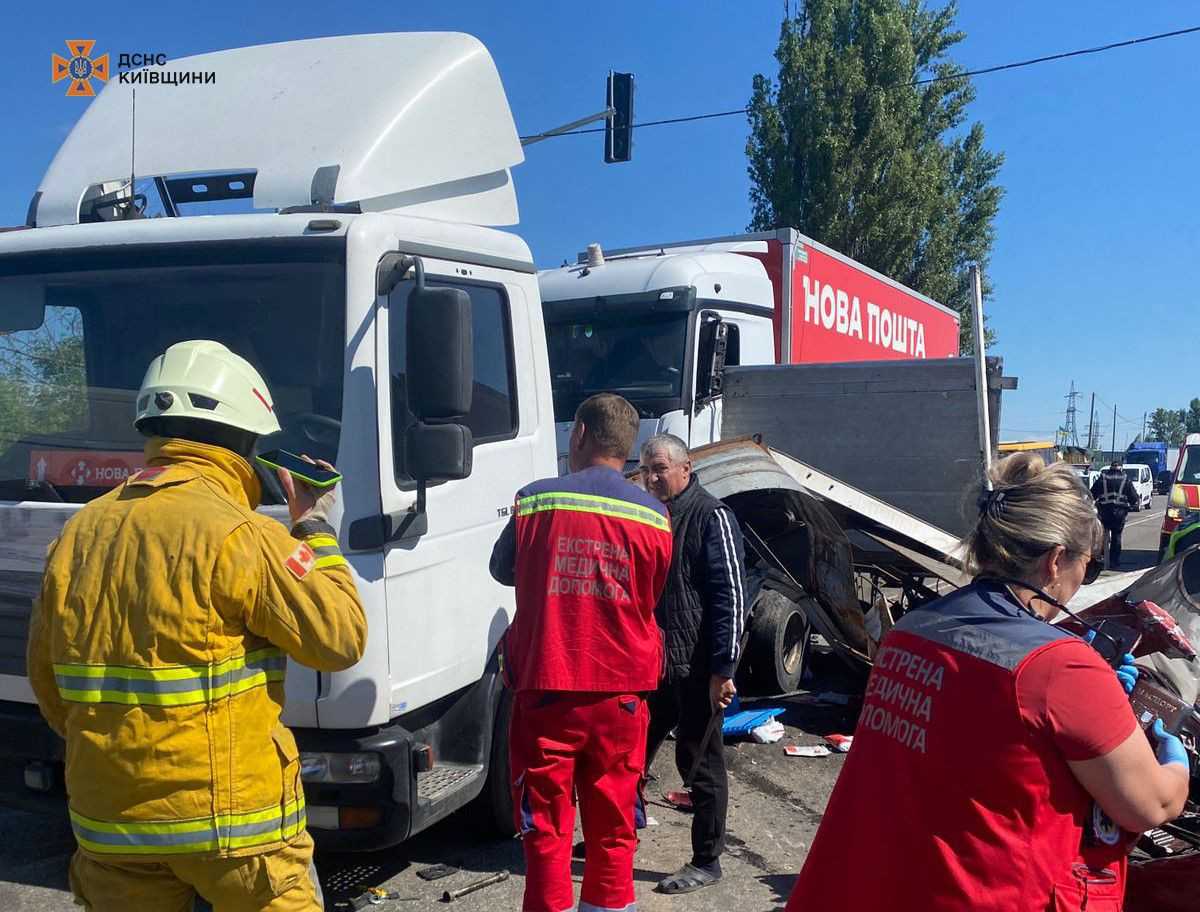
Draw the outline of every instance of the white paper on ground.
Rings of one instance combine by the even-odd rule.
[[[765,744],[774,743],[782,739],[785,733],[785,729],[783,724],[774,719],[751,730],[750,735],[754,741]]]
[[[822,745],[787,745],[784,749],[787,756],[800,757],[808,757],[812,758],[828,756],[831,754],[831,749]]]

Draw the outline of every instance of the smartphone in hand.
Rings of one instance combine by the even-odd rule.
[[[294,477],[315,488],[322,489],[334,486],[343,478],[339,472],[328,470],[305,460],[293,453],[279,448],[255,456],[257,460],[268,467],[285,469]]]

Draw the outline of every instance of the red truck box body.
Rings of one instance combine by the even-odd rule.
[[[959,353],[959,318],[956,312],[800,234],[791,228],[775,232],[746,235],[740,241],[766,240],[766,253],[745,252],[763,262],[774,287],[776,360],[780,363],[819,363],[870,360],[956,357]]]

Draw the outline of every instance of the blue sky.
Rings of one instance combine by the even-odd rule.
[[[988,312],[1008,374],[1020,377],[1020,390],[1005,396],[1001,426],[1004,438],[1051,435],[1062,418],[1069,382],[1079,388],[1082,432],[1092,391],[1108,441],[1113,403],[1118,407],[1118,444],[1139,431],[1142,413],[1161,405],[1181,408],[1200,391],[1194,375],[1196,267],[1200,259],[1200,191],[1197,187],[1200,34],[975,79],[979,95],[970,115],[985,124],[989,146],[1007,155],[1000,182],[1005,186],[991,273],[997,292]],[[95,38],[98,51],[153,50],[175,57],[236,46],[324,35],[385,31],[462,30],[481,37],[497,61],[521,133],[548,128],[602,108],[604,75],[611,68],[637,74],[636,118],[653,119],[744,106],[755,72],[774,73],[774,50],[783,6],[780,0],[708,0],[571,4],[546,0],[316,3],[307,1],[94,4],[86,9],[25,3],[0,36],[0,108],[9,124],[0,148],[0,224],[20,224],[32,193],[58,145],[87,104],[49,83],[49,58],[69,38]],[[530,147],[516,175],[524,235],[541,265],[556,265],[594,239],[611,246],[741,232],[749,219],[745,118],[731,118],[637,131],[632,164],[604,166],[600,135],[561,138]],[[968,37],[954,52],[957,60],[973,68],[1200,24],[1200,7],[1178,0],[1146,4],[1085,0],[963,0],[958,22]]]

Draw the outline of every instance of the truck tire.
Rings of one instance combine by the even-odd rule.
[[[792,692],[798,688],[808,653],[809,631],[808,620],[799,606],[778,591],[763,588],[755,600],[746,655],[750,681],[755,690],[764,694],[779,694]]]
[[[509,751],[509,731],[512,712],[512,693],[504,687],[498,705],[489,755],[489,766],[483,790],[476,801],[481,818],[490,832],[501,838],[513,838],[516,834],[512,793]]]

